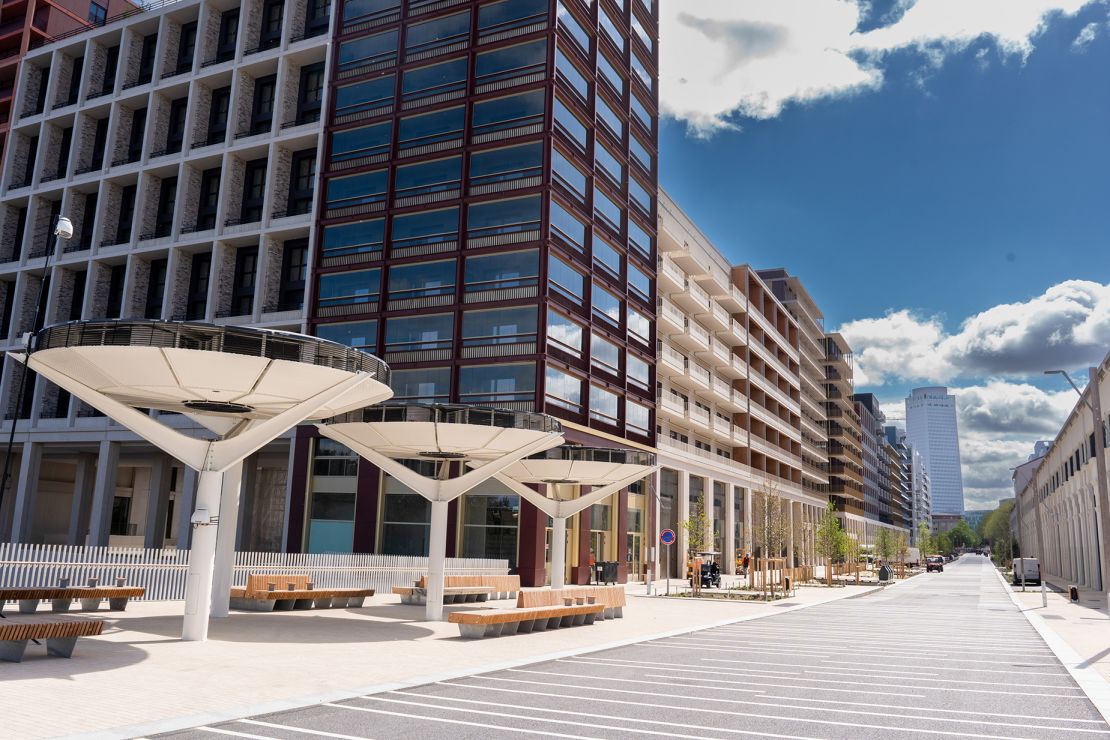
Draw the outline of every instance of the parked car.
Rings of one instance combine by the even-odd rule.
[[[1039,585],[1041,580],[1041,570],[1038,558],[1024,557],[1020,557],[1013,560],[1013,584],[1018,585],[1023,582],[1028,585]]]
[[[943,556],[937,555],[931,555],[926,557],[926,571],[929,572],[935,571],[939,572],[943,572],[944,568],[944,560]]]
[[[905,564],[910,567],[919,567],[921,560],[921,553],[919,548],[915,547],[909,547],[905,559]]]

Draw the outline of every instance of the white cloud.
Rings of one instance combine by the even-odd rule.
[[[1027,301],[998,305],[966,319],[955,334],[946,334],[939,317],[919,316],[908,310],[893,311],[884,316],[850,321],[839,329],[854,351],[857,386],[880,385],[896,380],[945,383],[960,378],[975,378],[987,376],[1020,377],[1040,374],[1043,369],[1079,367],[1102,359],[1110,348],[1110,286],[1090,281],[1072,280],[1052,286],[1042,294]]]
[[[1100,24],[1092,22],[1083,27],[1072,43],[1072,48],[1077,51],[1082,51],[1099,36],[1100,28]]]
[[[1104,0],[921,0],[911,5],[902,3],[886,25],[861,33],[856,30],[869,4],[862,0],[664,0],[661,5],[661,106],[665,112],[687,123],[692,131],[703,136],[732,125],[731,115],[773,119],[790,103],[804,103],[827,97],[850,95],[882,86],[884,58],[892,52],[909,49],[921,52],[929,65],[939,66],[948,55],[964,50],[982,38],[991,38],[1001,53],[1026,57],[1053,14],[1073,14],[1085,6]]]

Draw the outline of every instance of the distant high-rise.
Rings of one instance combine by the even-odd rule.
[[[950,514],[962,516],[964,512],[964,505],[959,438],[955,409],[955,397],[949,393],[945,387],[914,388],[905,400],[907,437],[922,456],[929,479],[933,515]]]

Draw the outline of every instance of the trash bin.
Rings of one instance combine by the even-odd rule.
[[[604,561],[597,564],[598,568],[598,583],[611,584],[615,584],[618,579],[618,563],[615,561]]]
[[[1073,585],[1069,585],[1068,589],[1069,593],[1069,597],[1072,602],[1079,602],[1079,591],[1077,586]]]
[[[889,581],[893,579],[893,570],[889,566],[884,564],[880,567],[878,575],[879,581],[882,582]]]

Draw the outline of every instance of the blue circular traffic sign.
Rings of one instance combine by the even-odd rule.
[[[664,529],[660,534],[660,540],[663,545],[672,545],[676,540],[676,535],[674,531],[670,529]]]

